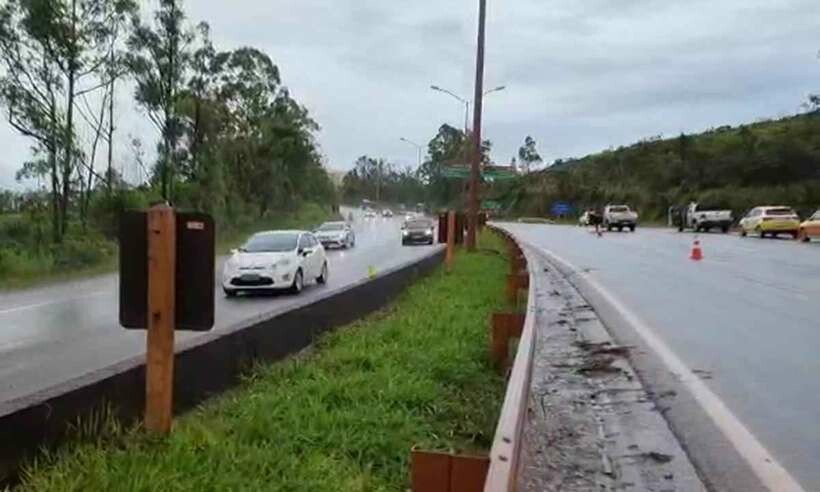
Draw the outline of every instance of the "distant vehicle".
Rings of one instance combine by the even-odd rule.
[[[677,207],[670,207],[669,212],[669,219],[670,225],[677,226],[679,231],[683,231],[690,228],[696,232],[708,232],[714,228],[720,229],[723,233],[727,233],[733,221],[732,211],[715,206],[703,205],[693,202],[687,206]]]
[[[800,224],[798,234],[798,238],[805,242],[809,242],[813,238],[820,238],[820,208],[814,214],[805,221]]]
[[[382,212],[382,217],[388,218],[393,217],[394,214],[393,214],[392,210],[388,209],[383,209]]]
[[[364,217],[367,218],[374,218],[377,216],[375,211],[373,209],[369,209],[369,208],[364,210]]]
[[[750,233],[758,234],[762,239],[768,235],[775,237],[780,233],[790,234],[795,240],[798,236],[800,227],[800,223],[798,215],[792,208],[783,206],[763,206],[753,208],[740,220],[741,236],[745,236]]]
[[[346,249],[355,246],[355,234],[352,228],[345,222],[337,221],[335,222],[327,222],[323,224],[314,232],[315,236],[322,244],[324,248],[334,247]]]
[[[431,219],[425,218],[414,218],[403,223],[401,230],[402,232],[402,245],[406,245],[414,243],[424,243],[432,245],[434,242],[434,232],[435,224]]]
[[[587,210],[583,212],[583,213],[579,218],[578,225],[582,227],[590,226],[591,224],[591,216],[592,212],[589,210]]]
[[[320,284],[326,284],[328,277],[328,266],[324,248],[311,232],[297,230],[263,231],[251,236],[243,246],[234,251],[223,267],[222,284],[225,293],[229,298],[243,291],[270,290],[286,289],[296,294],[302,291],[307,280],[315,280]]]
[[[638,218],[638,214],[632,210],[628,205],[608,205],[604,208],[603,217],[603,225],[609,232],[616,228],[621,231],[625,228],[629,228],[633,233],[637,225]]]

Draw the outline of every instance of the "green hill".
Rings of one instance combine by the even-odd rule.
[[[735,211],[736,216],[757,205],[773,204],[794,206],[801,214],[808,214],[820,206],[820,113],[815,112],[735,127],[724,126],[701,133],[670,138],[653,137],[628,146],[608,150],[576,159],[560,160],[545,170],[533,173],[504,190],[503,197],[514,213],[532,215],[548,215],[550,206],[555,201],[568,201],[578,209],[586,207],[599,207],[611,202],[627,203],[638,209],[645,219],[661,219],[669,206],[694,200],[722,205]]]

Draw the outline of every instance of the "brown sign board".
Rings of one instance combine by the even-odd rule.
[[[213,327],[215,294],[215,230],[213,219],[207,214],[195,212],[176,213],[175,312],[175,329],[189,331],[208,331]],[[119,236],[120,244],[120,274],[119,319],[122,326],[129,329],[147,329],[148,273],[147,214],[142,211],[127,211],[121,216]]]

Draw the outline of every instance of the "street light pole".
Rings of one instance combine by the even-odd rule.
[[[481,151],[481,123],[484,91],[483,87],[485,35],[486,21],[486,0],[479,0],[479,12],[475,87],[473,133],[473,154],[469,192],[469,206],[467,238],[466,243],[468,251],[474,251],[476,247],[476,233],[478,218],[478,190],[480,173]]]
[[[421,166],[422,156],[422,152],[423,146],[401,136],[400,140],[413,146],[417,149],[418,157],[418,163],[417,165],[419,169]]]
[[[463,98],[452,92],[448,90],[435,85],[430,85],[431,89],[440,92],[447,94],[454,98],[460,102],[465,105],[465,117],[464,130],[466,136],[469,132],[469,116],[471,101],[467,99]],[[483,93],[483,97],[494,92],[503,91],[507,87],[502,85],[494,88]]]
[[[465,118],[464,129],[465,135],[469,132],[469,117],[470,101],[458,95],[453,92],[435,85],[431,85],[430,88],[433,90],[444,93],[452,97],[457,100],[465,106]]]

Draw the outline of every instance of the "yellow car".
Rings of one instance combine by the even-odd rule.
[[[820,238],[820,208],[809,218],[800,224],[799,228],[798,237],[805,242],[809,242],[813,238]]]
[[[744,236],[751,233],[759,235],[762,238],[768,235],[775,237],[779,234],[790,234],[792,237],[797,238],[800,225],[799,217],[792,208],[783,206],[762,206],[753,208],[740,221],[741,235]]]

